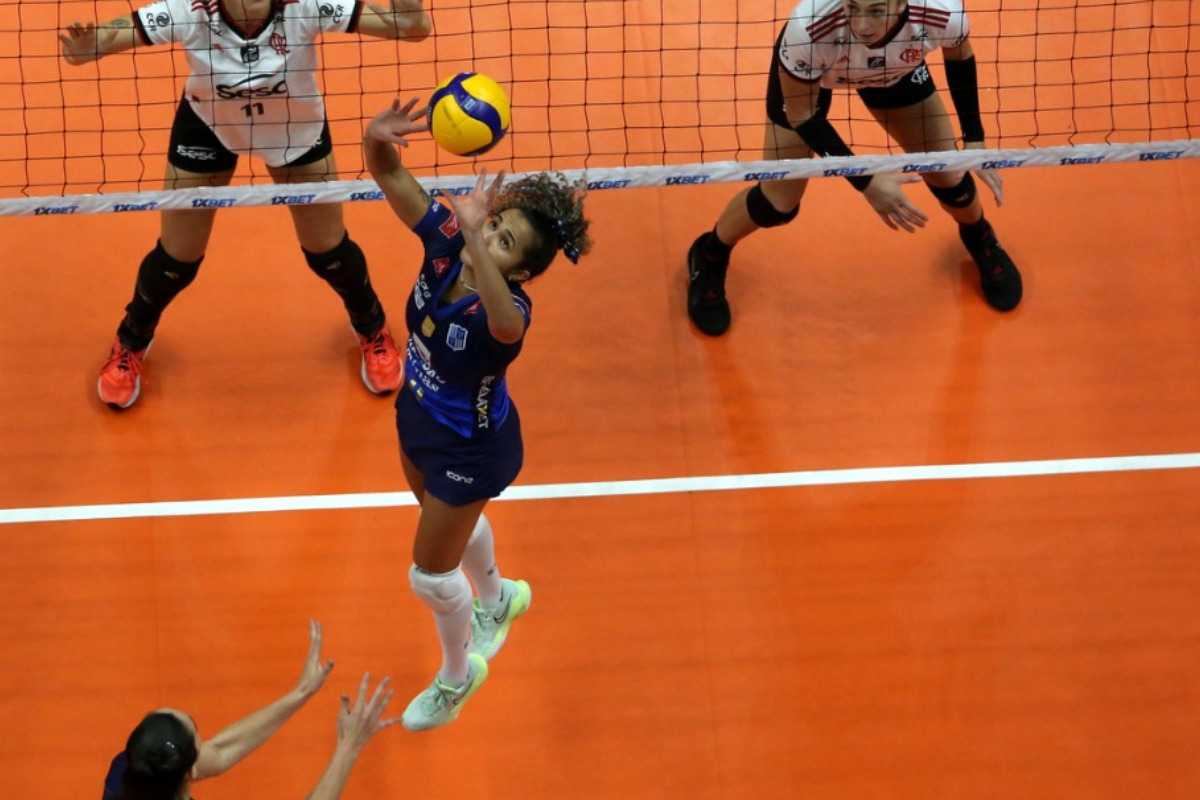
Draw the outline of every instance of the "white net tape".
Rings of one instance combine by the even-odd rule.
[[[1189,139],[1131,144],[1097,144],[1026,149],[983,149],[895,155],[881,155],[774,161],[731,161],[670,166],[617,167],[562,171],[571,180],[585,179],[589,190],[649,187],[896,173],[916,174],[971,169],[1009,169],[1022,167],[1091,165],[1105,163],[1161,161],[1200,157],[1200,140]],[[0,216],[118,213],[174,209],[241,207],[383,200],[383,195],[372,180],[264,185],[8,199],[0,199]],[[454,176],[439,178],[419,178],[420,184],[433,195],[469,193],[475,181],[474,176]]]

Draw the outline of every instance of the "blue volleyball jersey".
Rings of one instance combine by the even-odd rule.
[[[486,310],[477,294],[447,304],[442,298],[458,278],[463,266],[460,258],[465,242],[458,219],[450,208],[432,199],[425,215],[413,229],[425,246],[424,260],[406,308],[406,325],[409,333],[405,362],[405,382],[421,406],[441,423],[465,437],[483,437],[503,423],[511,406],[505,377],[507,366],[519,355],[523,339],[511,344],[498,342],[489,331]],[[513,303],[524,316],[526,330],[531,322],[531,301],[522,289],[510,283]]]
[[[105,779],[102,800],[123,800],[122,778],[127,762],[126,754],[123,750],[115,756],[111,763]]]

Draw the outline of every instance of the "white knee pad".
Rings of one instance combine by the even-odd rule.
[[[470,584],[460,567],[446,573],[436,574],[425,571],[413,564],[409,573],[411,587],[418,598],[436,614],[453,614],[470,605],[473,599]]]

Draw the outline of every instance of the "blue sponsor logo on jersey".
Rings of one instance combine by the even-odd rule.
[[[623,179],[619,180],[600,180],[588,182],[587,187],[588,191],[595,190],[622,188],[627,187],[632,182],[628,179]]]
[[[461,351],[465,349],[468,337],[468,333],[467,329],[456,323],[451,323],[448,328],[446,338],[447,345],[454,351]]]
[[[1178,159],[1183,156],[1184,151],[1179,150],[1173,151],[1160,151],[1143,153],[1138,156],[1138,161],[1152,161],[1173,160]]]
[[[902,169],[902,173],[929,173],[945,171],[948,165],[945,163],[929,163],[925,164],[906,164]]]
[[[980,169],[986,170],[990,170],[1015,167],[1019,166],[1025,163],[1025,159],[1001,159],[1003,160],[985,161],[980,165]]]
[[[351,202],[366,201],[375,201],[385,199],[384,192],[377,190],[366,190],[368,191],[352,192],[349,198]]]
[[[296,205],[311,204],[315,200],[316,194],[304,194],[302,195],[283,195],[271,197],[271,205]]]
[[[68,206],[45,206],[34,208],[34,215],[51,215],[74,214],[79,210],[79,205],[72,205]]]
[[[665,185],[681,185],[704,184],[710,180],[710,175],[685,175],[683,176],[675,176],[667,177],[665,181]]]
[[[158,205],[157,200],[143,203],[118,203],[113,205],[113,212],[129,212],[154,210]]]

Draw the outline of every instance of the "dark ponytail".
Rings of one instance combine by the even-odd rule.
[[[125,800],[172,800],[196,761],[197,753],[194,734],[173,714],[166,712],[155,712],[146,716],[130,735],[126,745],[126,767],[121,779]]]

